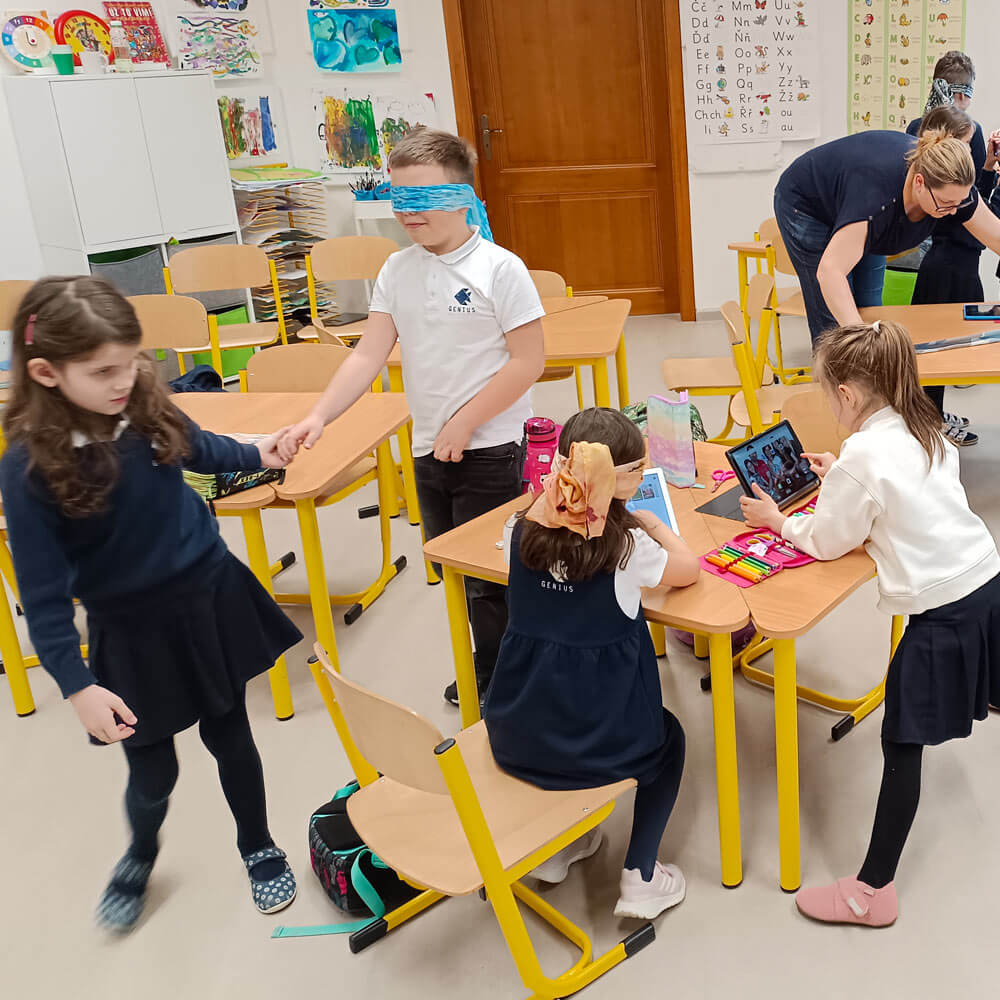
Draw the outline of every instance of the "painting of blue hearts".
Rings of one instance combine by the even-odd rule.
[[[358,9],[308,10],[309,29],[315,63],[322,70],[341,73],[375,73],[400,71],[401,59],[396,13],[394,9],[380,9]]]

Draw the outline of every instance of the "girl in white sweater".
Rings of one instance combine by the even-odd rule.
[[[800,890],[795,900],[801,913],[822,921],[886,927],[898,916],[893,877],[919,801],[922,747],[970,735],[973,721],[985,719],[989,705],[1000,700],[1000,555],[984,522],[970,510],[960,479],[957,449],[943,439],[939,415],[919,386],[915,351],[905,328],[883,320],[871,325],[854,325],[831,330],[817,345],[814,370],[841,425],[852,430],[837,459],[831,454],[804,454],[824,483],[812,517],[787,518],[756,484],[755,497],[740,500],[749,525],[769,528],[817,559],[836,559],[862,543],[877,565],[880,610],[911,617],[888,671],[882,739],[884,770],[869,850],[859,874],[824,887]]]

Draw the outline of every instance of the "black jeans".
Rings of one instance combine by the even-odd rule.
[[[522,493],[523,443],[512,443],[465,451],[461,462],[440,462],[432,454],[415,457],[415,478],[421,517],[427,539],[431,539],[515,499]],[[469,616],[476,652],[476,671],[481,693],[492,676],[507,621],[505,589],[501,584],[466,577],[465,584]]]

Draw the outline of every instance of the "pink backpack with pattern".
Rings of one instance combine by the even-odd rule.
[[[541,492],[541,478],[549,474],[555,457],[562,427],[549,418],[543,417],[531,417],[524,424],[526,452],[523,473],[523,492]]]

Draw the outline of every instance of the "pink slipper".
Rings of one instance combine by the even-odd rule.
[[[846,877],[829,886],[799,890],[795,898],[796,904],[800,912],[813,919],[824,922],[850,924],[873,927],[884,927],[894,923],[898,914],[897,896],[892,881],[880,889],[875,889],[855,878]]]

